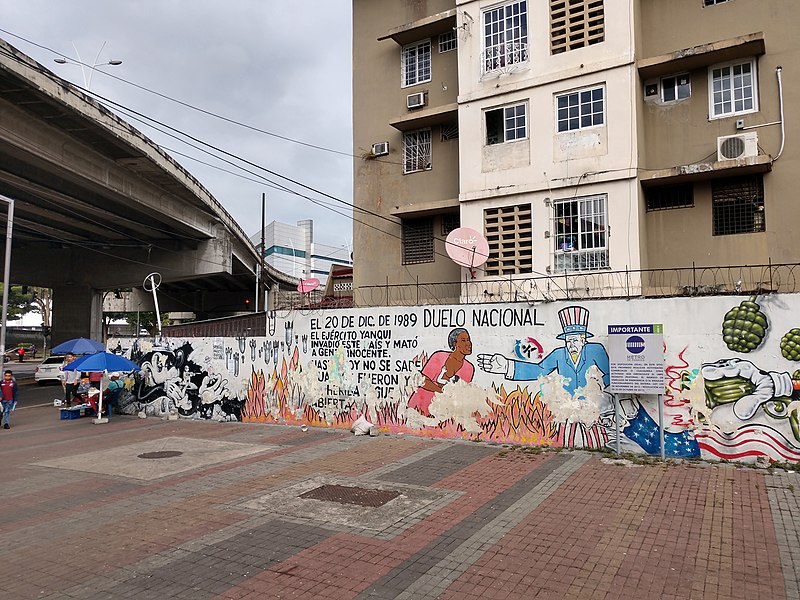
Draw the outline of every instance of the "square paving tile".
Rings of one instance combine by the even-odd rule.
[[[152,480],[196,469],[271,450],[276,447],[260,444],[252,444],[180,437],[166,437],[77,455],[38,462],[31,464],[38,466],[125,477],[142,480]]]

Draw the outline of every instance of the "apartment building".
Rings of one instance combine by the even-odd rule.
[[[359,261],[354,276],[357,301],[359,288],[405,283],[469,280],[467,272],[449,261],[442,243],[448,231],[459,224],[479,231],[488,239],[490,259],[473,274],[487,291],[507,280],[568,276],[707,265],[749,265],[800,261],[800,253],[789,231],[796,219],[791,184],[798,157],[790,142],[799,128],[791,110],[798,93],[798,43],[792,31],[800,20],[800,3],[789,0],[609,0],[487,1],[354,0],[354,149],[361,157],[354,169],[355,205],[367,211],[354,226],[355,256],[373,256],[380,247],[380,260]]]

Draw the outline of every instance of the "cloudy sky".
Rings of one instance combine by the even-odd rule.
[[[84,87],[91,74],[91,91],[228,152],[349,204],[352,199],[351,68],[351,0],[305,0],[302,4],[294,0],[68,0],[11,0],[0,3],[0,36],[60,76]],[[261,221],[261,195],[267,193],[267,221],[276,220],[289,223],[314,218],[316,242],[340,246],[351,243],[351,210],[345,205],[249,166],[256,174],[248,174],[113,109],[156,142],[162,145],[222,203],[249,236],[258,233]],[[56,64],[53,59],[60,55],[89,65],[122,59],[123,64],[84,71],[76,64]],[[127,82],[267,133],[258,132],[205,114],[137,88]],[[326,207],[272,187],[262,176],[312,197]],[[182,156],[187,155],[238,174],[231,174]]]

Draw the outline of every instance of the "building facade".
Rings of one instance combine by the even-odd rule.
[[[800,20],[800,4],[789,0],[648,0],[456,1],[354,0],[354,153],[360,155],[354,170],[355,207],[365,211],[354,224],[355,257],[371,256],[380,247],[380,260],[360,260],[353,276],[357,304],[364,289],[438,282],[476,282],[491,296],[507,283],[539,279],[539,285],[568,294],[578,275],[584,289],[604,296],[622,280],[608,275],[624,272],[626,292],[645,287],[645,270],[800,262],[800,252],[790,236],[796,210],[791,199],[798,152],[784,142],[800,129],[790,110],[797,95],[800,46],[791,30]],[[488,239],[489,259],[470,274],[447,257],[443,238],[457,225],[476,230]]]
[[[315,278],[325,285],[332,265],[352,266],[351,247],[345,243],[341,246],[336,246],[314,243],[313,220],[301,220],[294,225],[273,221],[266,226],[264,231],[265,263],[279,271],[299,280]],[[261,248],[261,231],[250,237],[252,242],[257,248]]]

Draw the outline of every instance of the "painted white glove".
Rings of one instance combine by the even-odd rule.
[[[752,382],[755,388],[751,394],[746,395],[735,401],[733,408],[734,415],[741,420],[750,420],[761,405],[777,397],[791,396],[793,391],[792,380],[788,373],[768,372],[759,369],[752,362],[736,358],[725,359],[703,365],[701,371],[704,379],[712,381],[724,378],[742,377]]]
[[[506,357],[501,354],[495,354],[491,355],[487,354],[479,354],[477,357],[479,367],[486,372],[507,375],[511,363]]]

